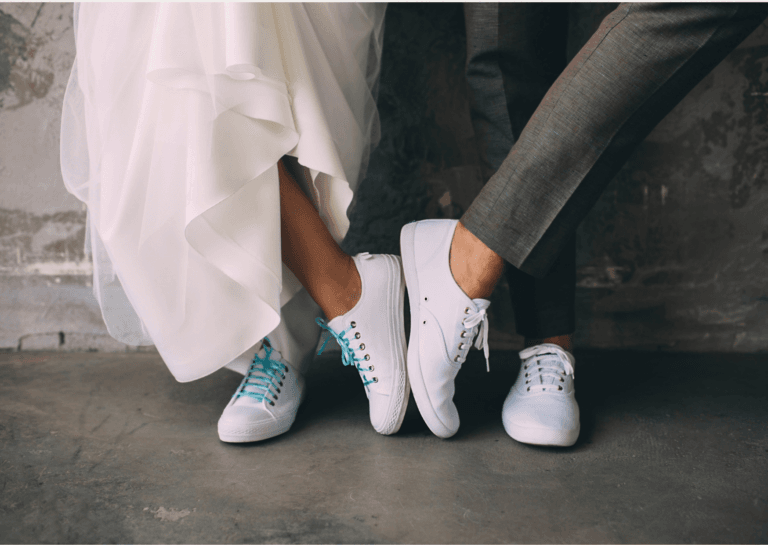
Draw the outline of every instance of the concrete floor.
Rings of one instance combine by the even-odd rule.
[[[412,404],[400,433],[393,437],[378,436],[369,426],[365,396],[356,372],[342,367],[334,354],[320,358],[308,378],[309,396],[290,433],[266,442],[238,446],[218,442],[215,421],[240,379],[226,369],[195,383],[177,384],[156,354],[129,354],[22,352],[0,354],[0,542],[77,542],[212,543],[225,542],[394,542],[417,543],[577,542],[768,542],[768,356],[595,352],[577,352],[577,389],[582,411],[582,435],[573,448],[557,450],[520,445],[504,434],[499,411],[518,364],[514,352],[493,352],[490,376],[477,352],[459,375],[457,402],[463,421],[458,435],[444,442],[429,432]]]

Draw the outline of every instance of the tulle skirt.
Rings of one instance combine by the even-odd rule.
[[[384,7],[380,4],[82,4],[74,10],[77,54],[64,100],[61,140],[62,171],[67,189],[88,205],[87,245],[94,261],[94,290],[110,335],[131,345],[154,344],[178,381],[191,381],[221,368],[271,332],[281,321],[280,309],[301,287],[281,261],[278,159],[292,155],[307,170],[306,190],[333,236],[340,241],[348,230],[347,210],[379,131],[375,97],[381,53]]]

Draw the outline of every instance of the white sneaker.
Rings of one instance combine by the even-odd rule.
[[[272,348],[267,337],[263,345],[255,355],[252,363],[235,393],[223,412],[218,423],[218,433],[222,442],[248,442],[264,440],[288,431],[295,419],[299,406],[303,400],[305,387],[303,377],[287,362],[283,358],[279,351]]]
[[[407,357],[408,373],[416,403],[423,418],[432,432],[439,437],[448,438],[455,434],[459,427],[459,416],[453,400],[455,389],[454,381],[476,336],[476,348],[483,349],[488,362],[488,326],[486,310],[491,303],[484,299],[470,299],[456,283],[450,270],[449,255],[454,232],[458,222],[454,220],[426,220],[409,224],[403,227],[400,238],[404,272],[409,296],[411,319],[411,330]]]
[[[579,409],[575,398],[574,377],[574,369],[575,359],[572,354],[554,344],[541,344],[526,349],[520,352],[522,363],[518,377],[503,405],[502,418],[505,430],[513,439],[524,443],[548,446],[572,446],[576,441],[580,432]]]
[[[353,365],[360,373],[369,400],[371,424],[378,433],[388,435],[396,433],[402,424],[410,393],[405,364],[405,349],[406,343],[403,320],[405,287],[399,256],[362,253],[353,257],[361,278],[362,293],[359,301],[351,310],[327,323],[318,318],[316,323],[330,332],[342,348],[342,360],[344,365]],[[320,349],[320,355],[328,341],[329,337]]]

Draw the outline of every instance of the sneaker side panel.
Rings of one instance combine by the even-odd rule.
[[[414,223],[402,227],[400,240],[403,268],[408,292],[411,316],[410,336],[408,344],[407,362],[408,374],[415,401],[424,421],[434,434],[443,438],[448,438],[456,433],[458,426],[454,429],[447,427],[437,415],[430,399],[427,383],[421,367],[421,347],[422,343],[421,334],[422,319],[420,305],[421,297],[419,277],[417,269],[416,231],[420,224]]]

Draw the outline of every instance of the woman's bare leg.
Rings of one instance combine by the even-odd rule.
[[[281,160],[278,165],[280,187],[282,260],[295,275],[311,296],[321,308],[329,321],[353,308],[361,296],[362,283],[357,268],[352,258],[343,251],[333,238],[314,207]]]

